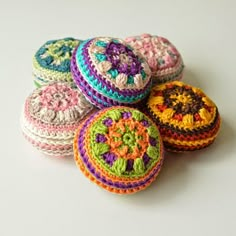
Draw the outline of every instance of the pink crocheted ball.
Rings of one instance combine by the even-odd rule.
[[[24,135],[29,142],[43,153],[49,155],[61,157],[71,155],[73,154],[73,140],[75,131],[80,123],[94,108],[84,97],[82,93],[77,89],[71,88],[69,83],[58,83],[60,82],[43,86],[33,91],[33,92],[26,100],[23,109],[21,120],[21,126]]]
[[[137,36],[129,37],[125,39],[126,43],[127,43],[135,49],[141,53],[148,63],[152,73],[153,80],[153,84],[157,84],[164,83],[170,81],[179,80],[182,78],[184,66],[182,58],[180,54],[173,44],[163,37],[150,35],[151,34],[144,34]]]

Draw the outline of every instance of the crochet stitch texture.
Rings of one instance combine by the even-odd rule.
[[[73,38],[63,38],[65,39],[53,40],[47,41],[36,53],[33,58],[33,73],[35,85],[38,87],[45,85],[52,82],[66,82],[74,84],[72,78],[70,70],[70,62],[73,49],[79,45],[81,41]]]
[[[210,145],[215,139],[218,133],[220,126],[220,116],[216,105],[199,89],[175,80],[174,82],[154,86],[149,97],[145,111],[156,123],[160,131],[166,149],[170,151],[190,151],[204,148]]]
[[[151,88],[151,78],[150,80],[151,72],[149,66],[140,54],[125,44],[123,40],[105,37],[100,37],[87,40],[80,44],[80,46],[74,51],[71,62],[71,69],[75,83],[84,94],[89,101],[99,108],[109,107],[116,105],[124,105],[131,106],[137,103],[147,96]]]
[[[23,133],[27,140],[45,154],[56,156],[67,156],[73,154],[73,140],[75,131],[83,118],[93,109],[93,106],[87,102],[83,95],[76,89],[72,89],[67,83],[54,83],[35,90],[33,92],[26,100],[23,110],[21,124]]]
[[[158,84],[181,79],[183,75],[184,64],[182,58],[180,54],[174,45],[167,39],[163,37],[147,34],[143,34],[139,36],[129,37],[124,40],[131,46],[141,53],[146,60],[151,69],[153,80],[153,84]]]
[[[81,124],[76,133],[74,141],[74,154],[75,160],[82,172],[91,180],[103,188],[112,192],[121,194],[134,193],[143,189],[150,185],[156,178],[161,168],[163,160],[163,152],[162,141],[158,130],[154,123],[146,116],[141,112],[135,109],[126,107],[117,107],[113,108],[107,108],[99,111],[88,118]]]

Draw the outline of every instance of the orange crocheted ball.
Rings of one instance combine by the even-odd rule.
[[[156,126],[150,119],[141,112],[136,109],[125,107],[114,107],[101,110],[87,119],[78,129],[74,141],[74,154],[76,163],[85,175],[91,180],[103,188],[113,193],[124,194],[134,193],[144,189],[152,183],[156,178],[161,168],[163,161],[163,148],[162,141]]]

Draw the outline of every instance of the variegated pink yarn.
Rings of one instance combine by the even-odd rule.
[[[67,156],[73,154],[72,145],[75,131],[80,123],[94,108],[84,97],[78,89],[71,88],[69,84],[65,83],[53,83],[35,90],[33,92],[26,100],[23,109],[21,123],[23,133],[27,140],[45,154],[56,156]]]
[[[127,43],[140,53],[146,60],[151,70],[154,84],[158,83],[162,83],[175,80],[179,80],[182,78],[184,66],[182,58],[180,54],[173,44],[169,42],[166,38],[158,36],[154,36],[149,34],[144,34],[137,36],[129,37],[125,39],[126,43]]]

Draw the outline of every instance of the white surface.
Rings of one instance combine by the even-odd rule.
[[[235,140],[236,126],[236,97],[235,48],[236,34],[235,26],[236,20],[236,0],[215,0],[141,1],[87,1],[51,1],[47,0],[33,1],[0,1],[0,41],[1,45],[0,56],[0,105],[1,109],[0,128],[0,236],[94,235],[101,236],[131,235],[192,236],[198,235],[231,236],[236,235],[235,223],[236,217],[236,144]],[[215,143],[208,149],[184,155],[168,155],[160,175],[156,182],[147,190],[131,196],[116,196],[100,189],[86,179],[76,167],[73,160],[54,159],[44,157],[30,146],[22,137],[19,126],[19,115],[23,101],[33,88],[31,73],[31,61],[33,53],[47,40],[71,36],[83,39],[94,36],[110,36],[123,37],[143,33],[147,32],[164,36],[174,43],[182,54],[186,67],[184,81],[200,87],[217,103],[223,119],[221,132]]]

